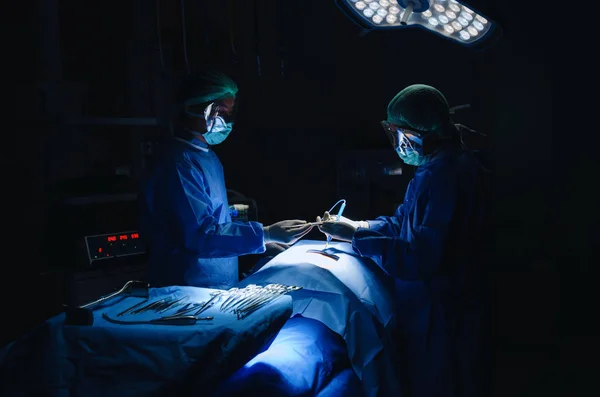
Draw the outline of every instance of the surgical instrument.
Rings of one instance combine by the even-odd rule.
[[[90,307],[93,306],[98,305],[112,298],[122,295],[126,295],[132,297],[149,298],[149,284],[145,282],[132,280],[129,281],[119,290],[99,298],[93,301],[78,307],[72,307],[66,306],[65,315],[65,324],[70,325],[86,325],[91,326],[94,321],[94,317]]]
[[[180,298],[169,303],[163,308],[159,310],[158,309],[158,313],[163,313],[167,311],[178,304],[183,300],[190,298],[187,295]]]
[[[78,307],[81,308],[87,308],[91,306],[99,304],[119,295],[126,295],[134,297],[147,298],[149,297],[149,284],[145,282],[139,281],[128,281],[121,289],[115,292],[108,295],[102,297],[94,301]]]
[[[275,293],[264,296],[257,300],[252,301],[242,306],[237,309],[234,309],[234,313],[238,315],[239,318],[240,314],[245,312],[251,309],[252,308],[260,306],[268,302],[281,295],[286,292],[281,292],[279,293]]]
[[[245,299],[240,302],[232,308],[234,312],[239,309],[240,306],[245,307],[253,304],[258,301],[271,296],[271,294],[282,292],[287,292],[287,287],[277,284],[270,284],[252,294]]]
[[[236,314],[238,319],[243,319],[248,315],[271,302],[272,302],[285,293],[284,291],[280,293],[274,294],[259,301],[251,305],[247,306],[240,310],[236,310],[235,314]]]
[[[242,289],[236,289],[230,296],[221,306],[220,311],[224,311],[228,309],[233,305],[237,304],[241,300],[245,299],[246,296],[251,293],[257,288],[261,288],[256,285],[251,284]]]
[[[312,222],[306,223],[309,225],[315,227],[313,226],[318,226],[323,224],[325,222],[321,221],[319,222]]]
[[[238,319],[242,319],[244,318],[255,311],[269,303],[277,299],[277,298],[286,293],[282,293],[274,295],[273,296],[269,298],[259,302],[242,310],[236,312],[237,317]]]
[[[161,299],[149,305],[139,309],[133,311],[129,314],[135,315],[143,312],[150,311],[154,311],[162,313],[168,310],[174,306],[179,304],[181,300],[188,298],[189,297],[185,296],[179,299],[174,300],[168,299]]]
[[[225,293],[221,291],[217,291],[219,292],[215,292],[211,293],[212,297],[198,309],[198,311],[193,315],[197,315],[201,313],[207,309],[215,304],[218,299]]]
[[[233,310],[235,314],[236,313],[241,313],[246,311],[254,307],[257,307],[267,303],[273,300],[277,297],[284,294],[301,289],[301,287],[291,286],[285,286],[277,284],[270,284],[264,288],[264,292],[257,297],[244,303],[243,305],[238,306],[238,308]]]
[[[228,308],[233,311],[237,306],[245,304],[255,299],[260,296],[264,293],[266,287],[264,288],[259,287],[255,287],[251,289],[246,294],[242,294],[239,299],[229,306]]]
[[[197,321],[209,321],[214,319],[214,317],[207,317],[185,316],[166,316],[151,320],[141,321],[127,321],[117,320],[110,317],[105,313],[101,316],[107,321],[115,324],[128,325],[152,324],[159,325],[193,325],[197,323]]]
[[[337,261],[339,260],[339,256],[329,253],[324,250],[311,249],[306,251],[308,252],[306,253],[314,253],[319,254],[334,260]]]
[[[118,317],[123,315],[135,309],[148,301],[148,299],[144,299],[146,300],[141,301],[134,305],[117,314]]]
[[[198,309],[194,314],[196,316],[197,316],[205,311],[211,307],[214,306],[215,302],[209,302],[211,303],[207,303]]]
[[[334,260],[337,261],[339,260],[339,257],[336,255],[328,253],[325,251],[328,247],[332,239],[331,235],[327,235],[327,239],[326,241],[325,248],[322,250],[310,249],[305,252],[310,253],[314,253],[322,255]],[[340,220],[346,206],[346,199],[341,199],[332,206],[328,212],[329,214],[334,210],[337,205],[341,203],[341,207],[336,216],[336,223]],[[318,224],[322,224],[325,222],[315,222]]]
[[[269,284],[263,287],[252,284],[240,289],[230,290],[231,296],[221,305],[220,310],[233,313],[237,315],[238,319],[241,319],[257,309],[271,302],[280,296],[293,291],[297,291],[303,287],[287,286],[279,284]]]
[[[165,299],[160,299],[160,300],[153,302],[143,307],[130,312],[131,315],[135,315],[141,313],[155,308],[165,302]]]
[[[336,217],[336,222],[339,221],[345,209],[346,205],[346,201],[345,199],[341,199],[329,210],[330,214],[332,210],[340,203],[342,203],[339,211]],[[326,245],[325,247],[327,248],[332,239],[331,235],[328,235],[327,238]]]
[[[175,315],[183,315],[190,312],[195,310],[206,303],[206,302],[195,303],[197,302],[191,302],[186,304],[183,308],[178,309],[175,313]]]
[[[229,295],[221,305],[220,310],[223,311],[223,308],[229,304],[237,295],[240,290],[240,289],[234,287],[230,289],[229,289],[227,293]]]

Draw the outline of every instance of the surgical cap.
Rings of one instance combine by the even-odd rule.
[[[205,70],[193,74],[186,77],[183,82],[181,91],[179,95],[179,103],[184,106],[189,106],[207,103],[228,97],[235,97],[238,91],[236,83],[223,73],[213,70]]]
[[[450,110],[447,100],[441,92],[433,87],[421,84],[414,84],[403,89],[392,99],[388,106],[388,117],[387,121],[398,126],[426,133],[432,133],[442,136],[449,134],[453,125],[450,116]]]

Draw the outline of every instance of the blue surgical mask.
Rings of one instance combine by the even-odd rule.
[[[408,165],[419,166],[424,164],[429,161],[429,156],[424,156],[411,149],[406,149],[402,152],[399,148],[395,148],[396,152],[403,162]]]
[[[403,162],[408,165],[419,166],[429,162],[430,156],[423,155],[423,140],[414,136],[410,138],[398,130],[398,139],[399,145],[395,147],[395,151]]]
[[[202,135],[209,145],[216,145],[222,143],[228,136],[231,132],[233,127],[233,123],[225,123],[224,119],[218,116],[212,120],[208,119],[207,122],[207,132]]]
[[[212,108],[214,104],[211,103],[205,110],[203,115],[202,115],[186,110],[186,113],[191,116],[204,118],[206,122],[206,132],[201,135],[209,145],[216,145],[222,143],[228,136],[231,132],[233,127],[233,122],[226,123],[223,117],[216,115],[212,115]]]

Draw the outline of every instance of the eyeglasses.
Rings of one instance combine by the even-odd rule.
[[[380,122],[388,139],[394,148],[398,147],[405,139],[413,141],[416,143],[421,144],[422,142],[422,135],[420,132],[406,128],[396,126],[385,120]]]
[[[400,145],[400,137],[398,133],[398,129],[393,127],[392,128],[392,124],[385,120],[380,122],[388,139],[393,147],[396,148]]]
[[[228,106],[222,103],[218,102],[213,102],[208,105],[204,110],[204,118],[207,119],[211,118],[220,117],[226,122],[233,122],[235,118],[237,111],[237,107],[235,103],[231,106]]]
[[[403,153],[409,148],[419,153],[423,153],[423,141],[422,134],[414,130],[397,126],[384,120],[381,124],[390,142],[395,150],[398,150]]]

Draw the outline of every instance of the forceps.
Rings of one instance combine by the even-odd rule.
[[[245,298],[250,294],[254,293],[256,289],[262,288],[254,284],[251,284],[242,289],[232,288],[230,291],[230,295],[226,301],[221,305],[220,310],[224,311],[235,305]]]
[[[117,314],[117,316],[121,316],[135,309],[148,301],[148,299],[146,299],[128,308]]]
[[[193,325],[200,321],[208,321],[213,320],[213,317],[180,316],[166,316],[151,320],[139,321],[129,321],[117,320],[112,318],[103,312],[102,317],[107,321],[115,324],[128,325],[152,324],[161,325]]]
[[[248,301],[236,309],[232,310],[238,315],[238,319],[244,317],[248,314],[262,306],[275,300],[280,296],[290,292],[296,291],[301,289],[303,287],[291,286],[285,286],[278,284],[272,284],[264,287],[264,293],[253,299]]]
[[[130,314],[135,315],[152,309],[157,307],[165,302],[165,299],[161,299],[159,300],[154,302],[135,310],[130,312]]]
[[[215,292],[211,293],[212,297],[198,309],[199,310],[194,313],[194,316],[196,316],[203,312],[214,305],[219,298],[225,293],[221,291],[218,292]]]
[[[186,304],[183,308],[181,308],[175,312],[175,315],[183,315],[197,309],[199,307],[205,304],[207,302],[201,302],[199,303],[195,302],[191,302]]]
[[[187,295],[180,298],[169,303],[165,303],[167,304],[157,312],[159,313],[163,313],[165,312],[174,306],[175,306],[178,304],[183,300],[188,299],[188,297]]]

